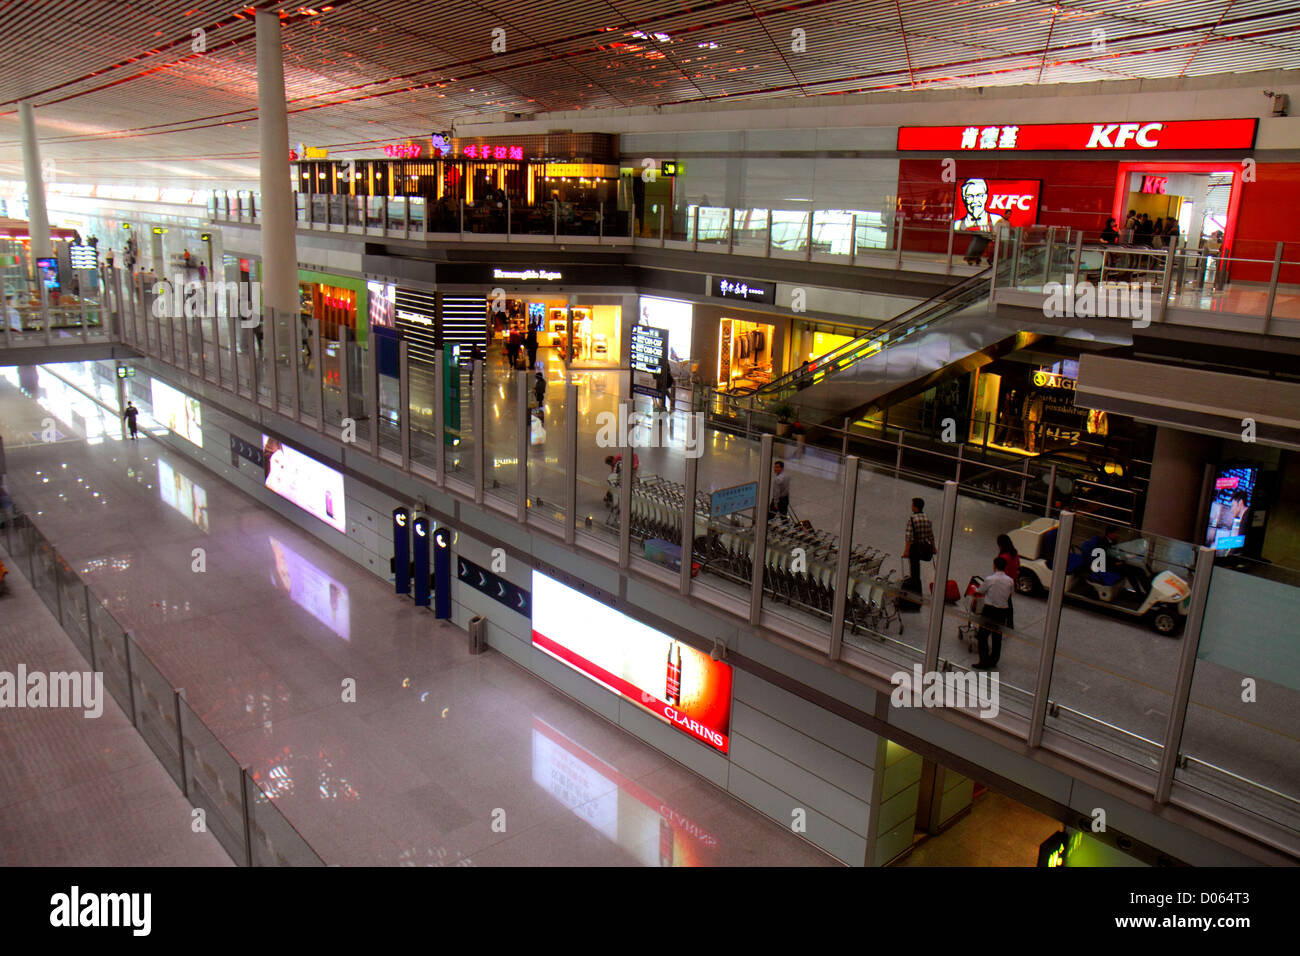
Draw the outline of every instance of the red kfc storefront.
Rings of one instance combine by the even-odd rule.
[[[1277,241],[1300,241],[1300,228],[1290,210],[1300,189],[1300,164],[1259,162],[1254,152],[1257,119],[1232,119],[1015,125],[1011,123],[936,127],[901,127],[898,132],[899,168],[898,204],[905,223],[904,248],[940,252],[948,247],[948,228],[955,232],[954,256],[960,258],[967,248],[962,233],[989,231],[994,224],[1056,226],[1083,231],[1086,241],[1096,241],[1110,216],[1122,227],[1128,210],[1179,223],[1180,242],[1194,248],[1208,245],[1240,259],[1234,277],[1267,282]],[[1300,275],[1281,280],[1300,281]]]

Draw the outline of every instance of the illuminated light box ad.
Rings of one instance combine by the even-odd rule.
[[[203,447],[201,408],[198,399],[188,396],[176,389],[157,379],[152,379],[151,384],[153,418],[160,424],[199,447]]]
[[[535,570],[532,574],[532,625],[533,645],[692,737],[724,753],[728,752],[732,678],[732,667],[639,622]]]
[[[273,583],[295,603],[345,641],[350,641],[350,613],[348,589],[291,548],[272,536],[268,537],[274,560]]]
[[[989,232],[1002,221],[1012,228],[1036,224],[1041,183],[1036,180],[1005,180],[970,177],[958,182],[954,203],[954,230],[961,232]]]
[[[342,532],[346,532],[344,501],[344,481],[341,473],[267,435],[262,435],[265,487]]]

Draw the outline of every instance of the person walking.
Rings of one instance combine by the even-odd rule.
[[[522,337],[517,329],[511,328],[507,334],[507,358],[509,366],[512,371],[517,369],[519,353],[522,345]]]
[[[790,485],[790,477],[785,471],[784,462],[778,461],[773,464],[773,473],[768,514],[769,519],[776,514],[787,517],[789,509]]]
[[[981,624],[977,636],[979,658],[972,668],[982,670],[995,668],[1000,658],[1003,625],[1007,624],[1010,598],[1014,587],[1012,579],[1006,574],[1007,559],[1000,555],[994,559],[994,573],[988,577],[977,587],[976,592],[984,598]]]
[[[909,578],[904,584],[905,588],[918,594],[922,592],[920,562],[930,562],[934,556],[935,545],[932,525],[929,518],[924,514],[925,502],[921,497],[914,497],[911,503],[911,513],[907,521],[905,532],[905,545],[902,556],[909,561]]]
[[[129,400],[122,416],[127,425],[130,440],[138,440],[138,435],[137,427],[138,408]]]
[[[529,369],[535,369],[537,365],[537,355],[539,346],[537,333],[536,329],[530,327],[524,340],[524,346],[527,352]]]
[[[1004,572],[1011,578],[1013,584],[1018,580],[1020,568],[1020,560],[1016,549],[1009,536],[1004,533],[997,536],[996,542],[998,549],[998,556],[1004,558],[1008,564]],[[1008,610],[1006,623],[1008,627],[1014,629],[1014,604],[1012,599],[1008,598]]]
[[[537,404],[538,419],[544,424],[544,406],[547,384],[544,374],[539,370],[535,376],[533,389]]]
[[[803,458],[806,448],[806,444],[807,428],[799,421],[795,421],[791,427],[791,434],[796,438],[796,451],[794,456],[797,460]]]

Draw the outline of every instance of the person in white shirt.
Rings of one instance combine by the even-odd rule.
[[[790,487],[790,477],[785,472],[784,462],[774,462],[771,486],[770,503],[768,513],[769,518],[776,514],[783,516],[788,516]]]
[[[976,592],[984,598],[983,617],[977,636],[979,660],[973,665],[974,669],[992,669],[997,666],[1000,655],[1002,639],[1002,626],[1006,623],[1011,595],[1014,589],[1014,582],[1006,573],[1007,559],[1000,555],[994,559],[994,573],[985,579]]]

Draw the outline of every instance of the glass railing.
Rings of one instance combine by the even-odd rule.
[[[274,804],[273,800],[204,723],[185,698],[164,675],[133,636],[113,617],[106,605],[38,529],[29,515],[15,508],[0,512],[0,539],[14,570],[23,573],[94,671],[104,674],[104,686],[193,806],[204,811],[207,828],[237,864],[251,866],[324,866],[323,861]]]
[[[1140,779],[1152,779],[1167,764],[1166,733],[1172,717],[1182,720],[1176,684],[1192,592],[1197,589],[1193,544],[1125,531],[1105,560],[1118,562],[1097,572],[1072,570],[1063,608],[1053,616],[1043,594],[1055,577],[1042,566],[1047,531],[1067,513],[1074,522],[1076,547],[1102,530],[1111,513],[1084,509],[1081,477],[1046,456],[1003,464],[916,434],[874,435],[857,426],[802,448],[796,436],[773,434],[771,457],[765,461],[761,436],[783,430],[768,410],[730,407],[733,397],[707,392],[710,414],[748,417],[745,430],[702,424],[695,462],[687,461],[689,425],[686,390],[674,417],[655,421],[651,397],[625,398],[617,371],[550,371],[541,426],[531,388],[521,417],[517,381],[493,346],[478,377],[467,362],[459,369],[458,415],[436,421],[433,372],[426,358],[409,362],[405,405],[398,380],[372,372],[373,349],[349,345],[299,367],[298,418],[307,427],[317,426],[315,395],[325,393],[324,434],[338,438],[346,418],[356,426],[356,448],[402,469],[407,447],[411,473],[473,501],[481,493],[494,510],[669,587],[681,587],[681,563],[689,558],[686,591],[742,620],[754,620],[825,654],[880,672],[912,664],[963,671],[975,662],[982,617],[966,589],[974,576],[989,576],[999,533],[1022,539],[1021,566],[1042,576],[1021,581],[999,659],[1003,715],[1019,733],[1035,722],[1034,702],[1046,702],[1038,728],[1046,746],[1099,748],[1121,760]],[[1252,755],[1276,732],[1283,747],[1294,702],[1274,689],[1260,696],[1251,726],[1261,742],[1238,759],[1199,742],[1200,701],[1221,690],[1199,663],[1181,764],[1220,781],[1224,794],[1253,786],[1259,813],[1269,815],[1278,794],[1300,796],[1300,782]],[[270,408],[262,345],[232,323],[233,334],[205,335],[202,378],[227,388],[237,373],[240,394]],[[909,502],[924,497],[937,539],[949,525],[953,541],[947,578],[931,590],[934,566],[923,563],[917,587],[903,585],[911,564],[901,558]],[[769,519],[758,488],[779,459],[790,480],[789,508]],[[140,325],[122,321],[129,342],[161,360],[184,368],[185,351],[167,353],[166,337],[132,338]],[[956,509],[946,524],[934,475],[950,481]],[[1126,489],[1095,480],[1090,494],[1103,504]],[[686,517],[687,486],[693,469],[696,485],[694,524]],[[1220,572],[1223,581],[1261,577],[1263,568]],[[1038,672],[1045,641],[1056,647],[1050,671]],[[849,454],[858,459],[851,495],[845,493]],[[1223,583],[1209,590],[1212,604],[1227,600]],[[577,385],[577,407],[568,408],[567,383]],[[957,602],[946,603],[948,579],[958,587]],[[281,381],[281,411],[285,411],[292,389]],[[369,427],[376,408],[380,427],[373,445]],[[577,435],[571,458],[568,442],[570,415]],[[608,425],[629,420],[628,435]],[[1014,441],[994,431],[989,441]],[[474,427],[476,404],[484,427]],[[530,429],[520,442],[519,421]]]

